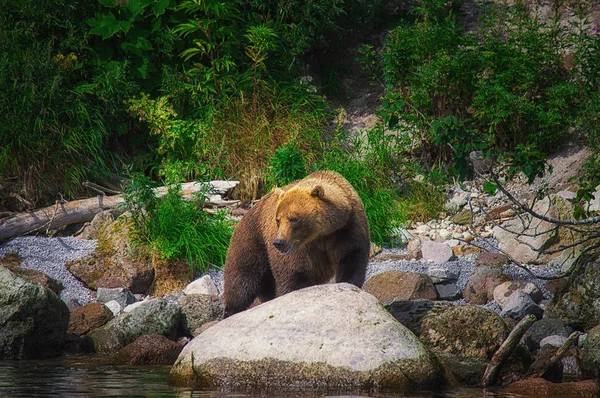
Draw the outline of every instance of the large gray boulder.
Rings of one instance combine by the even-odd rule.
[[[130,312],[124,313],[113,319],[105,325],[90,332],[86,335],[93,341],[95,351],[98,353],[114,353],[134,341],[142,335],[157,334],[173,339],[177,336],[176,335],[181,316],[181,311],[179,306],[176,302],[161,298],[156,298],[142,303]]]
[[[54,292],[36,283],[28,282],[17,276],[5,267],[0,266],[0,359],[23,359],[40,358],[60,355],[69,321],[69,311],[66,305]]]
[[[403,392],[420,387],[435,388],[443,384],[445,379],[439,362],[414,334],[395,320],[373,296],[352,285],[343,283],[314,286],[290,293],[221,321],[194,338],[183,350],[172,369],[169,378],[171,384],[193,386],[197,388],[216,388],[222,386],[239,389],[269,389],[281,394],[283,390],[324,391],[354,391],[362,389],[382,389]]]

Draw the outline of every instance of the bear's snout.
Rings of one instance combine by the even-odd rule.
[[[279,238],[275,238],[277,239],[274,239],[273,244],[278,251],[279,251],[281,255],[286,255],[290,253],[294,247],[295,246],[287,241]]]

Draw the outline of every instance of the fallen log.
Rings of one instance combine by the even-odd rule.
[[[106,196],[102,194],[92,198],[69,201],[56,201],[55,205],[30,212],[19,213],[4,219],[0,220],[0,241],[34,232],[54,230],[66,225],[91,221],[96,214],[110,209],[116,217],[126,210],[121,206],[125,201],[123,195]],[[218,205],[234,203],[238,201],[223,201],[220,195],[237,185],[239,181],[211,181],[211,191],[208,195],[207,204]],[[205,191],[204,183],[190,182],[181,185],[181,195],[190,201],[197,194]],[[158,198],[168,193],[168,187],[158,187],[153,190]]]

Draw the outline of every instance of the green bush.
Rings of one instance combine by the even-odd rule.
[[[279,186],[280,187],[288,184],[296,180],[303,178],[307,175],[305,162],[304,161],[302,152],[292,142],[278,148],[269,160],[268,173],[266,177],[267,183],[268,183],[267,190],[271,187]]]
[[[503,3],[490,3],[484,7],[481,26],[473,33],[461,33],[454,6],[438,0],[422,1],[416,12],[416,21],[403,23],[390,32],[382,57],[387,92],[381,113],[390,128],[396,128],[415,137],[422,152],[430,155],[429,165],[444,161],[454,162],[454,175],[467,176],[466,156],[471,150],[482,149],[489,155],[510,161],[512,173],[523,172],[531,179],[543,171],[545,156],[570,138],[574,128],[585,126],[584,134],[592,141],[599,136],[596,118],[590,117],[599,107],[599,98],[594,89],[600,75],[597,61],[599,34],[589,32],[589,25],[566,25],[558,17],[547,22],[538,17],[538,9],[530,9],[522,5],[508,6]],[[566,63],[565,53],[573,58],[572,65]]]
[[[211,214],[203,210],[203,206],[205,199],[204,193],[199,194],[197,200],[187,201],[181,196],[179,184],[170,185],[167,194],[161,198],[157,198],[152,190],[150,180],[142,176],[134,176],[126,189],[126,208],[131,212],[134,223],[137,241],[147,244],[158,252],[163,259],[186,258],[191,268],[204,272],[211,266],[219,267],[224,263],[233,228],[232,223],[222,211]]]

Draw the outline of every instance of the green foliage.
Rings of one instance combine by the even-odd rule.
[[[566,25],[557,17],[547,22],[539,18],[536,10],[519,5],[511,6],[498,2],[485,5],[481,25],[475,33],[462,33],[457,22],[456,4],[435,0],[421,1],[415,12],[417,19],[413,22],[404,22],[390,32],[382,57],[383,67],[387,90],[381,113],[388,126],[412,135],[421,151],[431,155],[430,163],[452,160],[454,175],[467,177],[466,156],[472,149],[483,149],[486,154],[511,162],[511,173],[522,172],[531,180],[543,172],[545,157],[568,139],[574,128],[583,127],[589,142],[598,142],[599,132],[596,115],[600,105],[597,87],[600,75],[597,61],[600,40],[597,33],[589,33],[589,23]]]
[[[185,201],[180,192],[180,184],[170,185],[167,194],[161,198],[157,198],[151,187],[151,181],[144,176],[134,175],[125,192],[125,206],[132,216],[134,223],[136,236],[139,241],[147,244],[160,253],[161,258],[166,259],[186,258],[191,268],[204,272],[211,266],[220,266],[224,263],[233,228],[231,221],[221,212],[210,214],[202,210],[205,198],[205,193],[200,193],[195,201]]]
[[[304,178],[307,174],[302,152],[296,147],[296,145],[291,142],[278,148],[269,160],[268,173],[266,177],[267,183],[272,187],[286,185],[296,180]]]

